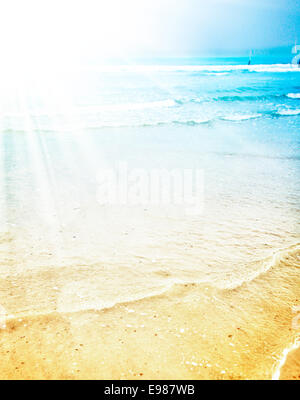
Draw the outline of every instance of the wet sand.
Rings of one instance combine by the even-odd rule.
[[[71,313],[55,312],[41,315],[37,313],[8,319],[0,334],[0,379],[271,379],[280,361],[281,354],[297,334],[291,327],[292,314],[291,307],[300,301],[300,285],[299,266],[295,261],[300,254],[295,250],[287,256],[282,256],[279,262],[268,271],[235,289],[219,289],[203,284],[176,284],[164,293],[136,301],[119,304],[103,310],[85,310]],[[290,366],[292,356],[295,361],[290,369],[286,363],[282,371],[281,378],[299,375],[299,351],[291,355],[288,360]]]
[[[300,380],[300,348],[299,348],[292,351],[288,354],[285,362],[281,369],[280,378],[282,380]]]

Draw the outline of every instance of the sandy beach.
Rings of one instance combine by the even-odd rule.
[[[290,48],[287,56],[260,54],[250,66],[245,56],[199,58],[171,57],[109,64],[73,65],[69,68],[28,68],[21,74],[0,80],[0,325],[0,379],[216,379],[243,380],[300,379],[299,363],[300,257],[299,224],[300,184],[299,129],[300,125],[299,94],[300,69],[290,64]]]
[[[48,313],[39,314],[39,304],[35,304],[37,312],[29,315],[25,312],[12,320],[8,315],[5,329],[1,329],[0,340],[0,379],[271,379],[278,369],[282,353],[297,334],[291,327],[291,305],[300,303],[299,246],[280,255],[277,263],[264,273],[234,289],[218,289],[204,284],[175,284],[162,294],[135,301],[122,303],[101,310],[89,309],[72,312],[58,312],[60,290],[71,279],[66,270],[49,268],[38,275],[28,274],[28,281],[1,280],[1,290],[10,293],[10,297],[18,302],[20,293],[30,289],[29,282],[35,281],[39,287],[44,287],[42,294],[37,291],[35,295],[38,303],[39,295],[48,299]],[[280,376],[283,379],[299,379],[299,351],[290,354]],[[97,281],[96,269],[101,269],[99,264],[92,270],[78,268],[76,274],[86,275],[93,272],[93,280]],[[73,293],[72,302],[76,301],[78,307],[85,302]],[[48,288],[45,292],[45,280]]]

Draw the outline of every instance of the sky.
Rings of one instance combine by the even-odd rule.
[[[118,56],[156,54],[163,55],[222,54],[282,46],[292,46],[297,38],[300,44],[300,0],[42,0],[2,0],[0,7],[0,46],[3,58],[15,62],[29,62],[33,60],[71,60],[75,58],[88,58],[93,56]]]

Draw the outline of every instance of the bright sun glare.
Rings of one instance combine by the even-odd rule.
[[[168,0],[162,6],[158,0],[147,1],[135,0],[87,0],[83,1],[59,0],[45,1],[31,0],[23,1],[11,0],[2,5],[0,15],[0,39],[2,58],[10,69],[14,66],[19,66],[31,68],[41,63],[46,64],[64,64],[82,58],[88,53],[97,55],[97,57],[114,55],[121,56],[130,50],[135,50],[142,46],[151,46],[159,35],[159,30],[156,24],[159,15],[167,5]]]

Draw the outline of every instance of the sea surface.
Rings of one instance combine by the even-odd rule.
[[[266,363],[270,376],[278,377],[278,366],[283,353],[299,340],[299,331],[292,324],[300,303],[300,255],[299,222],[300,198],[300,68],[289,63],[287,57],[254,57],[249,67],[247,58],[182,58],[126,60],[121,63],[99,64],[83,66],[30,69],[19,66],[0,79],[0,302],[3,314],[8,318],[56,312],[76,312],[84,310],[100,310],[166,293],[176,285],[199,285],[199,291],[225,311],[235,295],[236,314],[230,314],[231,320],[247,321],[250,334],[241,347],[254,343],[264,334],[270,345],[268,351],[257,345],[254,351],[274,358],[274,364]],[[116,169],[120,163],[126,163],[129,170],[139,169],[144,171],[181,169],[202,170],[204,178],[204,206],[202,213],[187,215],[180,205],[139,205],[125,204],[103,205],[98,200],[99,180],[104,169]]]

